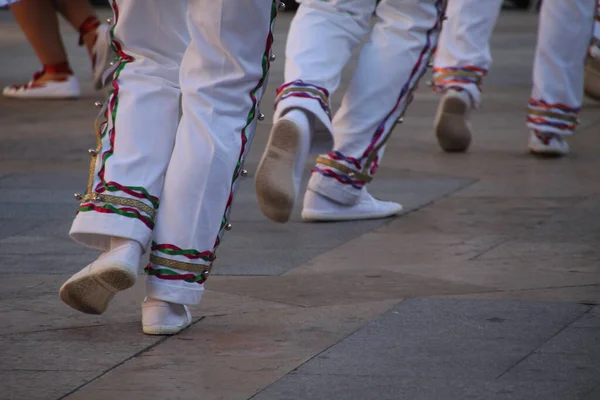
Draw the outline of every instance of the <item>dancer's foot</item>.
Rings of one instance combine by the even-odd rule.
[[[143,332],[149,335],[172,335],[177,333],[188,327],[192,321],[191,315],[186,305],[166,302],[149,297],[147,297],[142,304],[142,318]]]
[[[465,91],[460,91],[452,89],[448,89],[444,93],[440,102],[436,118],[434,124],[434,128],[439,145],[445,152],[463,152],[467,150],[470,144],[472,135],[472,129],[469,119],[469,115],[472,108],[472,102],[469,94]]]
[[[104,253],[96,260],[67,280],[60,289],[59,294],[64,303],[79,311],[90,314],[101,314],[105,312],[109,303],[117,292],[133,287],[137,277],[138,267],[141,257],[142,249],[138,242],[131,240],[114,238],[115,245],[108,252]]]
[[[387,218],[399,214],[402,210],[402,206],[397,203],[384,201],[376,199],[363,187],[358,202],[353,205],[347,205],[336,202],[318,193],[311,190],[306,191],[302,213],[302,217],[304,221],[334,221],[357,220]]]
[[[536,131],[532,131],[530,134],[529,143],[528,147],[533,154],[544,156],[559,157],[567,155],[569,151],[569,146],[563,136],[559,134]]]
[[[303,168],[310,149],[310,143],[311,137],[309,121],[306,115],[303,111],[295,109],[287,113],[273,126],[268,143],[256,172],[255,185],[259,205],[264,215],[276,222],[284,223],[288,221],[298,194]]]
[[[6,97],[24,99],[70,99],[80,97],[80,92],[78,80],[72,73],[49,72],[45,69],[34,74],[32,80],[26,84],[9,86],[4,88],[2,94]]]

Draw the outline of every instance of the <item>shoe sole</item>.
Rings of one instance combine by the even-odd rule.
[[[435,131],[439,146],[446,152],[465,152],[469,147],[472,135],[470,127],[467,125],[466,116],[469,106],[459,99],[450,97],[444,98],[440,116],[435,127]]]
[[[566,156],[569,153],[564,151],[556,150],[546,150],[548,149],[542,150],[536,149],[530,147],[529,152],[533,155],[542,158],[558,158]]]
[[[143,332],[148,335],[173,335],[178,333],[182,331],[191,325],[191,321],[190,323],[182,327],[162,326],[143,326]]]
[[[75,100],[81,97],[81,93],[73,94],[49,95],[22,95],[6,93],[2,93],[3,97],[12,99],[35,100]]]
[[[59,292],[62,301],[73,308],[84,313],[91,314],[101,314],[105,312],[109,304],[116,292],[128,289],[134,285],[137,277],[121,267],[113,266],[104,269],[96,274],[91,274],[82,276],[71,281],[67,281],[61,288]]]
[[[292,212],[296,197],[294,182],[294,164],[299,150],[300,134],[298,127],[293,122],[286,120],[280,120],[274,127],[269,139],[266,149],[257,169],[255,180],[255,187],[259,205],[264,215],[275,222],[284,223],[288,221]]]
[[[401,205],[397,210],[384,213],[351,214],[324,214],[316,212],[311,210],[302,212],[302,217],[303,221],[308,222],[331,222],[364,220],[381,219],[392,217],[397,215],[404,209]]]

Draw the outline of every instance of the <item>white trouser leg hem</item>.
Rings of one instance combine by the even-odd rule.
[[[74,220],[69,234],[73,240],[86,246],[106,251],[110,250],[110,237],[120,237],[128,239],[135,240],[140,243],[145,252],[149,244],[152,232],[144,223],[139,220],[122,216],[115,214],[101,214],[93,212],[80,212]]]
[[[151,276],[146,276],[146,292],[147,296],[160,300],[172,303],[187,305],[196,305],[200,303],[204,292],[204,285],[182,281],[167,281]]]

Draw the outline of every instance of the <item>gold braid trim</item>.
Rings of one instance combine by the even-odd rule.
[[[336,169],[346,174],[351,178],[354,178],[367,183],[371,181],[372,177],[366,174],[352,169],[338,162],[325,157],[319,156],[316,161],[317,163],[325,165]]]
[[[434,81],[439,81],[444,80],[448,78],[459,77],[467,77],[475,79],[477,85],[481,85],[482,76],[474,72],[466,71],[450,71],[448,72],[439,73],[434,75]]]
[[[212,268],[212,264],[208,265],[187,263],[161,257],[154,255],[150,255],[150,263],[177,269],[189,272],[205,274],[210,274]]]
[[[119,205],[123,206],[127,206],[136,208],[144,212],[154,219],[156,215],[156,210],[145,203],[134,199],[110,195],[94,193],[84,195],[82,202],[101,202]]]
[[[108,100],[101,109],[94,123],[94,129],[96,137],[96,147],[94,151],[91,155],[91,158],[89,170],[88,184],[86,193],[93,193],[93,184],[96,166],[97,159],[102,149],[100,126],[99,121],[108,107]]]
[[[541,110],[529,107],[528,110],[528,114],[533,115],[552,118],[570,122],[577,125],[579,121],[577,117],[549,111]]]

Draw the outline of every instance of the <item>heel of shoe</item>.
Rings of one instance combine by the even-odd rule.
[[[260,208],[264,215],[275,222],[284,223],[289,220],[297,195],[294,180],[294,173],[295,163],[300,143],[300,134],[299,129],[293,122],[286,120],[280,120],[274,127],[265,152],[257,170],[255,180],[255,187]]]
[[[78,276],[76,275],[65,283],[60,289],[59,294],[62,301],[73,308],[84,313],[91,314],[101,314],[105,312],[115,293],[132,287],[135,283],[137,276],[127,269],[116,265],[111,267],[105,268],[95,274],[91,273]]]
[[[447,152],[463,152],[467,150],[470,144],[472,135],[468,120],[469,105],[461,99],[453,96],[443,99],[438,116],[436,119],[435,130],[436,136],[439,144],[442,149]]]

